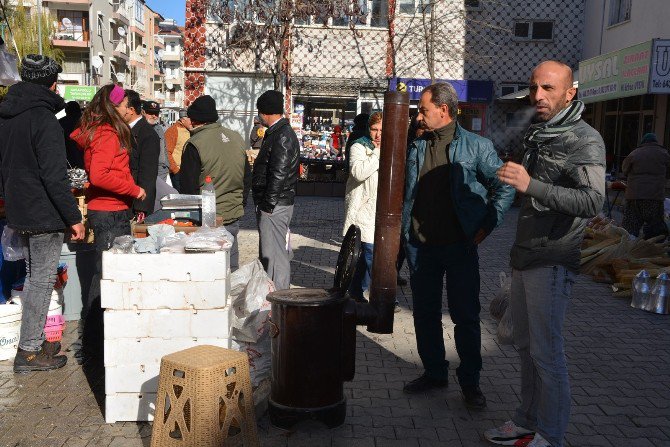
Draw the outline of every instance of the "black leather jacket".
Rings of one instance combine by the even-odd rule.
[[[557,265],[561,265],[577,273],[580,267],[580,249],[587,221],[602,209],[605,191],[605,146],[599,133],[581,119],[573,128],[534,150],[525,152],[523,163],[532,178],[519,214],[516,239],[511,251],[511,264],[514,269],[520,270]]]
[[[254,203],[262,211],[271,213],[277,205],[293,205],[298,178],[299,159],[300,149],[297,137],[286,118],[282,118],[266,131],[262,145],[253,167],[252,188]]]

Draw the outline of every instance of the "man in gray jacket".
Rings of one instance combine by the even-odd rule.
[[[524,154],[522,164],[507,162],[498,172],[499,179],[526,195],[518,219],[516,239],[511,252],[512,284],[510,305],[514,324],[513,337],[521,359],[521,403],[511,421],[484,433],[487,439],[498,444],[509,445],[517,439],[531,439],[528,447],[561,447],[569,418],[571,400],[562,329],[574,279],[580,268],[580,248],[587,219],[597,214],[603,206],[605,189],[605,148],[601,136],[581,119],[584,104],[573,100],[575,93],[572,71],[567,65],[556,61],[546,61],[535,67],[530,80],[530,100],[535,109],[535,118],[524,138]]]

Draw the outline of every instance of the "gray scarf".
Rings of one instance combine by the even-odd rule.
[[[526,149],[535,149],[541,144],[549,141],[557,137],[570,129],[581,119],[581,115],[585,107],[582,101],[573,101],[569,106],[547,122],[532,124],[529,128],[524,137],[523,143]]]

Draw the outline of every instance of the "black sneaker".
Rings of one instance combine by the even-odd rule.
[[[469,386],[462,386],[462,391],[466,407],[470,409],[476,410],[480,410],[486,408],[486,399],[478,385],[473,385]]]
[[[409,394],[417,394],[436,389],[446,388],[448,385],[448,379],[440,379],[432,378],[424,374],[418,378],[411,381],[404,386],[403,391]]]
[[[57,355],[61,350],[61,343],[57,341],[55,342],[50,342],[46,340],[45,340],[42,345],[42,349],[45,354],[50,357],[53,357]]]
[[[50,356],[42,349],[36,352],[26,351],[19,348],[15,357],[13,369],[15,373],[23,373],[35,371],[46,371],[61,368],[67,363],[67,357],[63,355],[57,356]]]

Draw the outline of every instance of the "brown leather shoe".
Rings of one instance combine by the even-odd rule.
[[[61,349],[61,343],[57,341],[55,342],[50,342],[46,340],[45,340],[42,345],[42,349],[46,355],[50,356],[48,357],[53,357],[60,353]]]
[[[39,351],[35,352],[28,351],[18,348],[16,357],[15,357],[13,369],[15,373],[23,373],[35,371],[46,371],[61,368],[67,363],[67,357],[63,355],[50,356],[45,352],[43,348]]]

